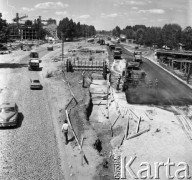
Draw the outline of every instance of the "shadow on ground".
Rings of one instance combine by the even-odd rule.
[[[127,89],[125,93],[126,95],[127,102],[131,104],[135,104],[150,105],[177,105],[179,106],[192,105],[192,98],[188,97],[188,94],[178,93],[180,92],[175,93],[173,92],[172,94],[167,92],[166,90],[160,89],[156,89],[140,88],[134,89],[136,88],[130,88],[132,89]]]
[[[28,67],[28,64],[25,64],[21,63],[23,64],[17,63],[0,63],[0,68],[19,68]]]

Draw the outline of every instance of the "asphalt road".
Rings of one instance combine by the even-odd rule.
[[[144,88],[130,89],[126,91],[126,96],[129,103],[140,104],[146,104],[167,105],[191,105],[192,103],[192,90],[184,84],[162,69],[149,60],[143,58],[143,62],[142,69],[147,73],[146,80],[147,83],[150,79],[155,85],[155,80],[157,79],[158,80],[158,84],[157,89],[154,85],[153,88]],[[132,60],[132,53],[123,48],[123,56],[128,59],[128,61]]]
[[[0,180],[35,180],[39,179],[44,180],[63,180],[64,178],[60,165],[60,160],[59,156],[54,128],[48,104],[44,91],[45,90],[30,90],[29,86],[30,84],[30,78],[40,77],[40,71],[28,71],[27,65],[28,61],[28,56],[23,58],[17,66],[9,64],[7,64],[7,68],[11,69],[12,80],[9,83],[8,90],[6,97],[7,101],[11,101],[14,100],[18,104],[20,113],[19,118],[19,126],[15,128],[0,128]],[[44,48],[40,48],[40,58],[47,53],[47,50]]]

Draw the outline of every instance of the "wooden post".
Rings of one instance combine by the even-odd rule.
[[[136,132],[137,134],[139,130],[139,126],[141,121],[141,116],[138,121],[137,128],[136,127]]]
[[[112,129],[118,119],[119,119],[120,115],[120,113],[114,122],[111,127],[111,135],[113,138],[113,129]]]
[[[127,124],[125,132],[125,138],[126,140],[128,135],[129,129],[129,114],[127,117]]]

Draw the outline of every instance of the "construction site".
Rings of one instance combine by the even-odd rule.
[[[27,19],[25,19],[29,17],[26,15],[21,15],[18,13],[16,13],[16,17],[13,19],[13,23],[9,24],[10,34],[10,38],[13,40],[22,40],[20,41],[30,40],[30,41],[42,39],[41,34],[41,29],[44,29],[46,33],[46,39],[49,40],[56,41],[58,40],[57,33],[57,29],[56,20],[50,18],[46,20],[42,19],[41,16],[37,17],[38,18],[33,21],[30,22],[32,23],[26,24],[25,22],[30,20]]]
[[[66,106],[65,111],[61,111],[62,117],[67,117],[75,134],[79,149],[82,154],[81,164],[83,169],[79,170],[78,178],[75,173],[72,175],[74,179],[87,179],[91,178],[91,171],[89,167],[97,162],[96,173],[93,179],[132,179],[145,177],[149,179],[147,170],[140,174],[136,174],[140,163],[144,161],[151,163],[154,162],[167,162],[167,157],[177,163],[182,159],[187,163],[192,164],[185,154],[190,154],[191,144],[191,132],[192,124],[190,111],[192,102],[192,96],[191,87],[185,82],[183,82],[161,65],[161,59],[154,50],[151,54],[149,49],[140,48],[136,50],[134,43],[116,43],[112,38],[113,44],[101,45],[97,38],[94,42],[81,42],[74,44],[68,48],[64,54],[62,70],[64,74],[64,79],[67,84],[71,94],[71,98]],[[134,166],[132,166],[133,174],[125,170],[123,166],[129,161],[130,157],[135,158]],[[120,59],[114,59],[114,49],[109,46],[121,47],[122,51]],[[162,169],[159,175],[161,180],[166,178],[166,168]],[[60,62],[62,58],[61,55],[53,58],[52,62]],[[90,146],[93,146],[98,152],[98,156],[94,156]],[[187,145],[189,148],[184,155],[181,149]],[[88,167],[90,177],[83,175]],[[177,171],[177,165],[172,169],[172,173]],[[80,168],[73,164],[74,171]]]
[[[192,56],[191,52],[167,51],[160,49],[155,50],[145,46],[139,46],[132,40],[123,37],[123,41],[112,36],[99,35],[92,37],[79,38],[75,41],[58,43],[56,20],[52,19],[43,20],[40,15],[30,26],[19,22],[28,16],[17,14],[10,26],[12,39],[30,42],[39,40],[41,27],[46,31],[47,41],[37,46],[32,46],[30,50],[14,49],[11,54],[1,55],[0,72],[0,97],[1,101],[17,101],[19,108],[19,127],[3,129],[0,132],[1,150],[0,163],[3,167],[0,171],[0,179],[36,179],[79,180],[148,179],[191,179],[192,171],[191,153],[192,149],[192,100],[191,69]],[[38,79],[43,88],[39,90],[33,90],[29,88],[31,79]],[[69,126],[67,143],[61,128],[66,120]],[[33,52],[37,57],[31,57]],[[172,167],[167,171],[168,165]]]

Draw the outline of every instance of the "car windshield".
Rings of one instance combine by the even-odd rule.
[[[121,53],[118,51],[114,51],[115,56],[116,55],[119,55]]]
[[[33,80],[34,83],[39,83],[39,80]]]
[[[33,58],[38,58],[38,53],[36,52],[34,52],[30,54],[30,57]]]
[[[135,55],[141,55],[141,52],[135,52]]]
[[[5,108],[0,108],[0,112],[4,112],[8,113],[11,112],[15,112],[15,108],[13,107],[3,107]]]

